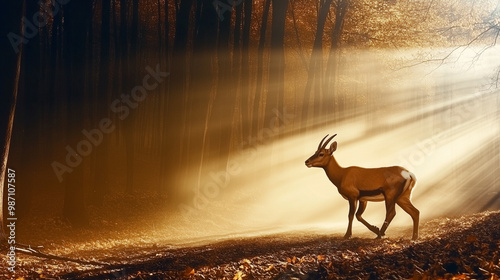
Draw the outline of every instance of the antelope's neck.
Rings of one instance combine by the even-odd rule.
[[[331,156],[331,158],[327,166],[323,167],[328,177],[333,184],[338,188],[340,187],[344,173],[344,168],[341,167],[333,156]]]

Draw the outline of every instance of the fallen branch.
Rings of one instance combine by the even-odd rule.
[[[83,264],[104,266],[109,265],[111,264],[108,263],[100,262],[83,260],[75,259],[49,254],[44,253],[39,250],[33,248],[29,245],[20,244],[18,243],[15,250],[18,252],[25,254],[43,258],[55,260],[66,261]]]

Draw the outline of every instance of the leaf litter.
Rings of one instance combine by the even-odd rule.
[[[500,280],[500,211],[489,211],[455,218],[438,218],[421,224],[421,238],[416,242],[408,239],[410,229],[405,232],[405,237],[376,240],[368,238],[353,238],[347,241],[337,235],[296,233],[292,232],[265,236],[227,240],[216,243],[184,248],[140,247],[139,253],[112,257],[103,250],[97,250],[91,254],[86,251],[86,255],[109,264],[102,266],[84,265],[43,259],[27,255],[19,255],[18,279],[50,278],[55,279],[225,279],[229,280],[264,279],[410,279],[414,280],[429,279],[479,279]],[[8,276],[4,257],[0,265],[3,271],[0,276]],[[133,252],[134,246],[120,250]]]

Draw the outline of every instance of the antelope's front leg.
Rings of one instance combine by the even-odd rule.
[[[378,238],[380,238],[380,232],[379,228],[375,226],[370,224],[365,220],[362,218],[362,214],[363,214],[365,210],[367,205],[367,201],[364,201],[360,200],[359,203],[359,207],[357,212],[356,213],[356,218],[362,223],[370,230],[376,234],[377,234]]]
[[[357,205],[357,200],[355,199],[349,199],[349,207],[348,222],[348,226],[346,234],[344,235],[344,239],[349,239],[352,235],[352,225],[355,212]]]

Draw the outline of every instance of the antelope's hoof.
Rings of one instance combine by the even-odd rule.
[[[413,241],[417,241],[418,239],[418,235],[414,235],[412,238]]]
[[[378,233],[376,238],[374,239],[382,239],[385,235],[385,233],[379,231],[379,233]]]
[[[374,226],[373,225],[370,229],[371,231],[378,235],[380,235],[380,229],[378,227]]]
[[[351,234],[345,234],[343,238],[347,240],[351,238]]]

